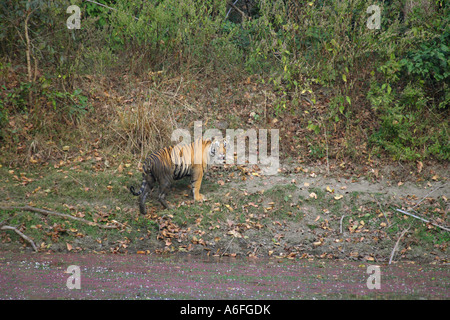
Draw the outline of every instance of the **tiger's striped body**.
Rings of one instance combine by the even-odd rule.
[[[165,197],[173,181],[181,179],[187,176],[191,176],[191,184],[194,200],[199,201],[203,200],[203,195],[199,194],[203,176],[207,169],[208,164],[217,158],[222,162],[225,158],[226,140],[215,140],[215,141],[199,139],[188,145],[178,145],[164,148],[149,155],[145,161],[143,167],[143,181],[139,191],[135,192],[134,187],[130,187],[130,190],[133,195],[139,196],[139,208],[141,213],[145,215],[145,202],[148,195],[154,188],[155,182],[159,182],[159,194],[158,199],[165,208],[170,208],[165,199]]]

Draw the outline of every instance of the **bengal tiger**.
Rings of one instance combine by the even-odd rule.
[[[164,148],[149,155],[144,162],[143,167],[143,181],[140,189],[137,193],[132,185],[130,188],[132,194],[139,197],[139,207],[140,213],[146,215],[145,202],[148,195],[154,188],[156,181],[159,185],[159,192],[158,201],[167,209],[172,208],[165,200],[166,195],[173,181],[187,176],[191,176],[191,185],[194,201],[202,201],[204,198],[200,191],[203,176],[207,169],[208,164],[217,163],[223,163],[226,157],[226,139],[198,139],[190,144],[177,145]]]

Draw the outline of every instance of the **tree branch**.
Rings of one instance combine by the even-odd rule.
[[[7,226],[5,225],[0,228],[2,230],[12,230],[15,232],[25,240],[29,242],[35,251],[37,252],[38,250],[32,239],[27,236],[16,228],[11,226]]]
[[[423,218],[417,216],[406,211],[400,209],[396,209],[396,211],[400,212],[407,215],[411,216],[415,218],[423,221],[427,223],[431,223],[433,225],[449,232],[450,232],[450,229],[447,228],[436,224],[431,222],[430,221]]]
[[[399,237],[391,253],[390,259],[389,260],[389,264],[391,264],[393,258],[396,250],[397,250],[398,245],[401,239],[404,235],[405,234],[409,231],[410,227],[406,228],[408,229],[403,230],[403,231]]]
[[[16,207],[0,207],[1,210],[20,210],[34,212],[39,213],[45,215],[53,215],[71,219],[87,224],[93,226],[95,226],[106,229],[111,229],[118,228],[118,226],[114,225],[105,225],[99,224],[95,222],[90,221],[67,214],[51,211],[44,209],[37,208],[29,206],[20,206]]]
[[[233,3],[231,3],[231,2],[227,4],[230,6],[242,15],[243,18],[247,18],[247,15],[241,10]]]

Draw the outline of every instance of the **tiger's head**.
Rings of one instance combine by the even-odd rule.
[[[211,142],[209,149],[208,156],[209,154],[209,164],[224,164],[226,159],[226,150],[228,142],[227,139],[223,138],[221,139],[212,139]]]

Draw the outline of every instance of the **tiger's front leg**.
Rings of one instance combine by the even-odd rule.
[[[200,195],[200,191],[203,175],[203,170],[201,166],[197,167],[196,165],[193,169],[191,181],[191,185],[194,199],[194,201],[201,201],[205,200],[205,198],[201,193]]]

